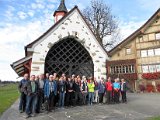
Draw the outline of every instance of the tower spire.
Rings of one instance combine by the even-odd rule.
[[[55,11],[62,11],[67,13],[68,12],[66,7],[65,4],[65,0],[61,0],[61,2],[57,10]]]
[[[58,8],[54,13],[53,15],[55,20],[55,22],[56,22],[62,18],[68,11],[65,4],[65,0],[61,0],[60,4]]]

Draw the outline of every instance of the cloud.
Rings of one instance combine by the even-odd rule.
[[[18,17],[23,20],[24,19],[26,19],[28,15],[24,12],[21,11],[17,13]]]
[[[37,7],[38,6],[34,3],[31,4],[32,9],[36,9]]]
[[[146,21],[140,21],[136,22],[138,21],[133,21],[125,22],[121,21],[119,27],[120,27],[120,31],[122,38],[123,39],[127,38],[127,37],[142,26],[145,22]]]
[[[17,76],[16,73],[12,70],[11,69],[11,68],[9,64],[1,63],[0,64],[1,67],[0,72],[0,80],[5,80],[6,81],[10,80],[17,81],[16,77],[17,78],[18,78],[18,74]]]
[[[59,1],[55,0],[48,0],[48,2],[55,3],[59,3]]]
[[[13,12],[9,10],[8,10],[5,12],[5,16],[9,19],[11,19],[13,15]]]
[[[44,9],[46,7],[42,4],[37,4],[37,7],[40,9]]]
[[[35,13],[33,10],[29,10],[31,11],[28,11],[28,15],[31,17],[33,17]]]
[[[47,17],[49,13],[51,13],[52,12],[48,11],[42,16],[37,18],[33,21],[26,22],[25,24],[6,23],[6,26],[2,27],[0,27],[0,36],[1,40],[0,45],[0,55],[4,57],[0,57],[0,67],[1,65],[0,74],[0,79],[5,80],[16,80],[17,76],[18,77],[16,73],[14,72],[10,66],[11,63],[16,61],[24,57],[24,46],[28,44],[32,41],[36,39],[46,31],[52,24],[53,26],[53,22],[51,18],[52,17]]]
[[[32,3],[31,6],[32,9],[44,9],[45,8],[45,4],[43,3]]]
[[[153,11],[154,9],[154,11],[158,9],[159,7],[160,9],[160,0],[137,0],[137,1],[141,8],[146,9],[144,10],[149,10]]]
[[[16,10],[13,6],[8,5],[8,10],[12,11],[12,12]]]
[[[4,14],[7,19],[10,20],[13,18],[14,14],[13,13],[15,10],[16,9],[12,6],[8,5],[7,8],[8,9],[4,12],[6,13]]]
[[[0,36],[1,40],[0,45],[0,53],[2,57],[1,56],[0,61],[6,61],[5,65],[6,64],[9,64],[23,57],[24,57],[24,46],[32,41],[38,37],[42,34],[41,24],[43,24],[39,21],[35,21],[27,24],[23,26],[24,25],[10,25],[5,27],[7,28],[0,28]],[[14,56],[14,57],[12,56],[13,54]]]
[[[47,7],[48,8],[53,10],[54,8],[55,10],[55,5],[53,4],[48,4]]]

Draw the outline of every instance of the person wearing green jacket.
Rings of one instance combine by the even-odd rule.
[[[94,98],[94,89],[95,85],[93,80],[91,79],[90,78],[88,85],[87,83],[88,89],[88,96],[89,94],[88,99],[88,104],[91,105],[92,105]]]

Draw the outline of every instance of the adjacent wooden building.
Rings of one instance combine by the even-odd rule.
[[[146,87],[147,85],[151,85],[155,86],[155,90],[156,92],[156,87],[160,82],[160,9],[158,9],[154,15],[142,26],[132,34],[124,40],[111,50],[109,52],[110,59],[107,63],[107,74],[108,76],[112,76],[113,78],[117,77],[124,78],[129,82],[130,87],[134,90],[139,90],[139,85],[143,85]]]

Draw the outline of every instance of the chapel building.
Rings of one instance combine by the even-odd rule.
[[[109,59],[107,54],[101,43],[98,42],[95,36],[90,27],[87,23],[77,6],[76,6],[68,12],[68,11],[65,5],[65,1],[61,0],[60,4],[58,8],[53,15],[55,23],[42,35],[38,38],[32,42],[25,46],[25,57],[11,64],[11,66],[17,74],[21,77],[27,72],[31,75],[38,75],[42,73],[47,73],[51,74],[56,73],[60,75],[64,73],[71,76],[73,74],[82,76],[83,75],[90,77],[90,76],[99,78],[102,77],[106,78],[106,61]]]

